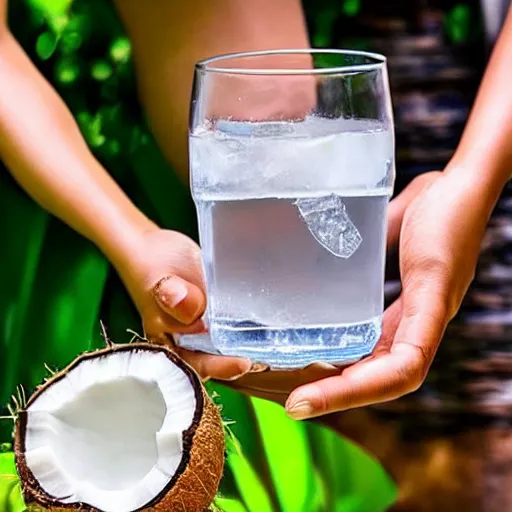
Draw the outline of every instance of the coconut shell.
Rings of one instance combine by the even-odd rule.
[[[119,345],[81,355],[66,368],[39,387],[27,402],[27,408],[47,389],[84,361],[104,356],[121,351],[147,351],[162,352],[188,376],[194,388],[196,397],[196,409],[192,424],[183,434],[183,450],[182,459],[173,477],[161,493],[148,504],[133,512],[204,512],[212,502],[217,492],[223,472],[225,447],[224,431],[220,414],[218,409],[211,400],[194,370],[174,353],[167,348],[146,343],[135,343],[127,345]],[[27,413],[25,409],[19,413],[16,424],[14,442],[15,459],[25,501],[29,512],[68,512],[73,509],[83,512],[103,512],[85,503],[63,503],[46,493],[41,487],[26,462],[25,453],[25,439],[27,423]]]

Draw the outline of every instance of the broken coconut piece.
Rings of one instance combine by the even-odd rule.
[[[197,374],[167,348],[142,343],[112,347],[83,355],[37,390],[20,413],[16,422],[15,441],[16,463],[28,509],[59,511],[74,509],[91,512],[178,511],[197,512],[205,510],[214,499],[223,470],[224,458],[224,433],[219,412],[206,393]]]

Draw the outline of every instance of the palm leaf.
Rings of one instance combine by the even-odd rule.
[[[303,424],[290,420],[286,415],[283,408],[276,404],[258,399],[252,399],[258,425],[262,433],[263,444],[273,482],[282,512],[314,512],[310,507],[312,498],[321,494],[322,490],[312,470],[312,459],[306,431]]]
[[[0,389],[0,405],[6,404],[15,388],[19,383],[18,373],[24,351],[23,338],[24,325],[27,321],[27,313],[47,226],[48,216],[22,193],[4,171],[0,176],[0,228],[7,243],[3,246],[0,270],[0,323],[2,335],[0,339],[0,371],[3,377],[3,385]]]
[[[395,485],[379,463],[373,458],[351,442],[339,436],[330,430],[314,425],[310,425],[309,430],[310,440],[316,466],[320,469],[324,477],[328,493],[328,510],[334,512],[385,512],[396,498],[396,489]]]
[[[240,444],[238,440],[232,432],[226,425],[227,454],[227,463],[231,468],[241,497],[249,512],[273,512],[274,510],[269,496],[263,484],[255,471],[244,455]]]
[[[213,512],[248,512],[244,505],[239,501],[234,499],[224,498],[219,497],[215,500],[213,505],[210,510]]]
[[[26,318],[31,320],[25,323],[21,336],[23,346],[28,350],[23,353],[23,361],[18,361],[19,373],[19,381],[30,389],[42,380],[45,375],[44,363],[57,368],[63,367],[83,351],[92,349],[99,340],[99,311],[109,265],[99,252],[87,241],[77,235],[54,219],[49,227],[39,264],[38,273],[32,287]]]
[[[24,512],[26,508],[22,495],[14,461],[14,455],[11,451],[4,453],[0,453],[0,510],[3,512]]]

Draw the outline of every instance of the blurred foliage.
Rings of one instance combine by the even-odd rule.
[[[16,470],[13,453],[8,451],[3,451],[0,447],[0,510],[3,512],[24,512],[26,508],[24,502],[21,491],[21,487],[19,481]]]
[[[130,43],[109,0],[12,0],[9,12],[11,29],[31,59],[54,86],[74,114],[83,134],[94,153],[138,206],[161,225],[196,236],[195,214],[189,193],[164,160],[146,125],[137,97]],[[98,347],[101,343],[99,319],[105,320],[111,338],[120,343],[129,340],[128,327],[140,332],[140,320],[118,278],[102,255],[87,241],[37,207],[14,182],[6,171],[0,174],[0,225],[6,241],[0,267],[0,370],[2,377],[0,404],[6,404],[19,383],[29,391],[45,377],[44,362],[53,368],[62,368],[80,352]],[[384,512],[395,497],[395,489],[389,478],[378,464],[350,443],[319,427],[290,421],[279,406],[243,396],[223,386],[209,384],[209,390],[220,395],[224,417],[233,420],[233,435],[229,436],[226,474],[215,507],[226,512]],[[306,12],[315,46],[329,46],[333,23],[338,15],[353,16],[359,7],[358,0],[317,1],[305,1]],[[0,511],[19,512],[19,484],[13,478],[12,455],[4,455],[0,465]],[[0,421],[0,440],[9,440],[11,423]]]
[[[466,41],[468,39],[471,27],[471,12],[468,5],[458,4],[449,11],[446,16],[446,31],[451,40],[457,43],[458,42]]]

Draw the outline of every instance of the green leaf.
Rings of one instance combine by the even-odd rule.
[[[313,468],[313,473],[315,485],[312,489],[312,495],[308,497],[310,505],[306,512],[323,512],[329,510],[327,503],[327,492],[326,483],[323,479],[322,475],[317,468]]]
[[[145,143],[143,141],[146,132],[138,129],[133,131],[133,139],[137,139],[136,147],[130,154],[130,162],[132,166],[132,178],[135,182],[134,193],[137,203],[144,207],[154,209],[157,216],[156,220],[163,227],[177,230],[189,235],[194,235],[196,223],[193,204],[188,190],[185,185],[164,159],[152,137]]]
[[[445,21],[446,23],[446,28],[449,36],[453,42],[458,43],[465,41],[468,39],[470,32],[470,23],[471,15],[469,6],[467,5],[458,4],[451,10],[447,13]]]
[[[214,500],[214,505],[213,509],[215,512],[215,507],[220,512],[247,512],[247,510],[241,502],[237,500],[233,499],[219,497]]]
[[[56,34],[61,35],[66,28],[69,22],[69,17],[65,14],[61,14],[59,15],[53,16],[49,18],[49,24],[52,29]]]
[[[92,244],[53,218],[47,227],[48,216],[28,198],[5,173],[0,173],[0,228],[10,242],[3,249],[3,264],[0,269],[0,325],[4,331],[0,340],[0,374],[2,378],[0,389],[0,404],[6,404],[17,385],[22,384],[29,393],[46,375],[44,363],[59,368],[67,364],[81,352],[91,348],[95,332],[99,332],[99,310],[108,269],[107,261]],[[1,422],[2,440],[7,440],[12,427],[8,422]],[[23,226],[23,236],[20,236],[20,226]]]
[[[270,497],[258,475],[244,456],[239,442],[233,434],[229,427],[225,427],[227,433],[226,440],[226,448],[228,453],[227,462],[232,471],[240,494],[249,512],[273,512],[273,509]]]
[[[46,16],[58,16],[63,14],[67,12],[73,1],[74,0],[28,0],[32,7],[43,12]]]
[[[309,424],[308,430],[314,462],[317,467],[323,476],[327,492],[326,499],[326,510],[335,511],[335,503],[337,498],[341,496],[345,497],[349,492],[350,485],[349,478],[347,474],[348,464],[344,455],[343,446],[338,443],[338,436],[331,431],[314,424]]]
[[[76,60],[72,58],[61,58],[56,64],[54,74],[55,72],[55,77],[58,82],[64,85],[69,85],[76,81],[80,73],[80,68]]]
[[[3,512],[22,512],[26,511],[26,506],[24,502],[18,477],[17,476],[5,475],[0,474],[0,510]]]
[[[269,495],[269,499],[275,509],[277,502],[276,498],[269,490],[271,486],[271,481],[259,430],[253,419],[254,413],[252,404],[248,396],[239,393],[230,388],[217,383],[209,382],[207,388],[210,394],[215,397],[222,414],[223,419],[227,424],[227,428],[231,435],[227,437],[227,447],[228,453],[234,453],[242,455],[252,470],[254,474],[258,475],[261,484]],[[221,485],[220,492],[224,497],[240,497],[240,486],[245,484],[233,473],[233,469],[228,462],[226,471]],[[230,440],[233,435],[236,440],[236,445]]]
[[[130,59],[131,53],[131,44],[128,38],[124,37],[118,37],[112,44],[110,48],[110,55],[112,59],[116,62],[126,62]]]
[[[331,43],[332,35],[334,24],[337,18],[337,11],[334,9],[323,9],[318,12],[315,22],[316,28],[313,38],[314,46],[319,48],[328,47]]]
[[[97,148],[101,146],[105,143],[106,139],[102,132],[102,116],[98,113],[93,116],[87,112],[80,112],[77,116],[77,120],[83,135],[92,148]]]
[[[47,31],[39,36],[36,42],[36,52],[39,57],[43,60],[48,60],[52,56],[56,49],[57,45],[57,39],[55,35],[51,32]]]
[[[309,430],[312,449],[316,466],[323,475],[325,481],[327,493],[327,510],[335,512],[358,512],[362,511],[383,512],[395,501],[397,494],[396,486],[377,461],[353,443],[329,430],[316,425],[310,425]]]
[[[263,434],[263,443],[269,466],[270,472],[282,512],[309,512],[310,498],[321,492],[312,470],[312,459],[305,424],[288,419],[283,408],[279,405],[258,399],[252,399],[258,424]]]
[[[357,15],[360,10],[361,6],[361,1],[359,0],[344,0],[343,7],[343,11],[345,15],[352,17]]]
[[[71,31],[67,31],[63,34],[60,39],[60,48],[62,52],[66,54],[70,54],[75,52],[79,49],[83,42],[82,37],[79,32],[73,30]]]
[[[41,256],[38,274],[32,292],[31,301],[27,317],[32,320],[25,326],[23,340],[26,348],[24,356],[28,366],[24,371],[31,370],[30,382],[40,383],[45,373],[43,362],[59,369],[72,361],[79,353],[93,348],[94,333],[99,331],[99,310],[108,270],[108,265],[105,259],[91,243],[70,230],[59,221],[52,219],[47,235],[47,240]]]
[[[94,79],[99,81],[103,81],[109,78],[112,74],[112,66],[107,62],[103,60],[99,60],[94,63],[91,67],[91,74]]]
[[[120,146],[120,143],[116,140],[109,140],[105,145],[105,149],[106,153],[112,156],[118,155],[121,149]]]
[[[241,394],[226,386],[223,386],[218,383],[208,382],[207,389],[212,393],[217,393],[223,419],[229,422],[234,420],[233,424],[229,426],[230,431],[233,433],[241,448],[244,456],[255,470],[260,476],[268,469],[265,464],[264,456],[258,429],[252,422],[247,421],[253,415],[253,408],[249,397]]]
[[[17,476],[17,473],[15,464],[14,453],[12,452],[8,452],[4,453],[0,453],[0,475]]]
[[[18,477],[14,461],[14,455],[11,451],[6,453],[0,453],[0,511],[5,512],[24,512],[26,508],[22,495]]]
[[[23,334],[25,327],[29,320],[28,313],[42,250],[47,230],[49,216],[21,191],[8,174],[0,172],[0,229],[8,243],[3,249],[0,270],[0,335],[0,373],[1,377],[0,396],[0,406],[6,406],[20,381],[20,369],[30,350],[25,345]],[[0,422],[0,432],[12,433],[12,422]],[[20,225],[23,229],[23,236],[20,236]],[[1,441],[8,440],[2,437]]]

